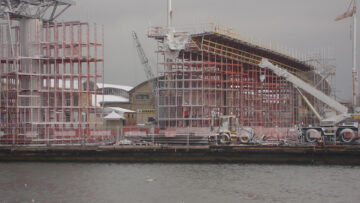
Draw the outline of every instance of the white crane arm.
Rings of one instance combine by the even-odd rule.
[[[268,61],[268,59],[263,58],[259,65],[259,67],[263,68],[267,68],[271,70],[277,75],[284,78],[288,81],[295,85],[316,98],[321,101],[340,114],[347,114],[348,110],[348,108],[341,104],[337,101],[329,96],[318,90],[316,88],[309,84],[305,82],[296,76],[281,68],[275,65]]]
[[[145,53],[138,38],[137,34],[133,31],[132,33],[133,39],[134,40],[138,55],[140,59],[141,63],[143,66],[147,80],[151,80],[155,77],[149,62],[148,58],[147,58]],[[151,87],[153,92],[155,93],[156,87],[156,83],[154,79],[153,81],[151,81]]]
[[[149,80],[155,77],[153,73],[150,65],[149,62],[148,58],[147,58],[143,49],[138,38],[137,34],[133,31],[132,33],[136,48],[142,65],[143,65],[146,76],[148,80]]]

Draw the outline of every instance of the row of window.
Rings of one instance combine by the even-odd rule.
[[[104,95],[113,95],[122,96],[128,98],[129,96],[128,92],[124,90],[112,88],[104,88]]]
[[[138,94],[135,96],[136,100],[148,100],[150,98],[149,94]]]

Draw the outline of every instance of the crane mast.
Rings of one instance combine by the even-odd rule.
[[[151,81],[155,77],[151,67],[148,59],[143,49],[136,33],[136,32],[133,31],[132,34],[136,49],[142,65],[144,69],[146,77],[151,83],[151,87],[153,92],[155,93],[156,89],[156,82],[154,81],[155,80]]]
[[[358,95],[358,79],[357,62],[356,57],[357,53],[356,52],[357,46],[356,48],[357,42],[357,11],[356,13],[357,7],[357,0],[354,0],[354,4],[353,25],[353,65],[352,71],[353,85],[353,104],[354,108],[358,103],[357,99]]]
[[[335,21],[339,21],[349,17],[353,17],[353,58],[352,77],[352,102],[354,108],[358,105],[357,96],[358,98],[358,77],[357,62],[356,58],[357,54],[357,8],[357,0],[352,0],[349,6],[347,11],[336,18]]]

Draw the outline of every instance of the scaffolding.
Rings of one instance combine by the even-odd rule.
[[[39,19],[24,19],[0,24],[0,83],[1,93],[0,97],[1,133],[7,135],[17,135],[30,136],[41,139],[47,136],[56,134],[55,129],[84,129],[102,125],[102,107],[96,106],[98,95],[103,95],[103,91],[97,88],[96,83],[104,83],[104,39],[103,28],[98,29],[96,25],[82,22],[44,22]]]
[[[275,75],[269,70],[260,68],[258,65],[263,57],[267,58],[273,63],[293,73],[313,85],[317,84],[319,89],[327,94],[331,94],[331,88],[327,80],[322,80],[323,76],[319,74],[315,67],[303,60],[299,59],[298,55],[293,53],[289,54],[273,46],[269,46],[246,39],[237,34],[232,30],[219,25],[211,24],[206,30],[196,33],[183,32],[177,31],[172,35],[173,28],[152,27],[149,31],[148,36],[157,40],[158,44],[157,52],[158,68],[157,103],[158,121],[160,128],[201,127],[210,127],[213,119],[217,124],[218,115],[236,115],[241,125],[254,127],[258,126],[265,127],[292,127],[296,125],[312,124],[317,122],[309,108],[302,100],[297,88],[282,78]],[[173,40],[176,44],[169,43],[172,38],[187,39],[182,48],[175,50],[175,45],[179,47],[180,41]],[[316,104],[315,99],[307,95]]]

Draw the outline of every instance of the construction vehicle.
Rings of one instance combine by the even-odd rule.
[[[250,143],[254,136],[254,132],[252,128],[248,127],[244,127],[239,125],[239,122],[235,115],[222,115],[224,116],[219,116],[219,127],[215,135],[210,135],[209,138],[209,143],[212,144],[225,144],[238,143],[246,144]]]
[[[299,136],[307,142],[312,143],[316,142],[320,140],[330,140],[335,139],[343,143],[350,143],[358,139],[359,123],[354,118],[358,117],[358,112],[349,113],[348,108],[341,104],[339,102],[310,85],[291,73],[273,64],[267,59],[263,58],[258,67],[267,68],[273,71],[276,75],[285,79],[289,82],[293,84],[309,107],[320,121],[318,126],[299,127]],[[310,103],[306,96],[303,94],[301,90],[305,91],[305,92],[319,100],[331,108],[336,115],[322,117],[316,110],[314,106]]]

